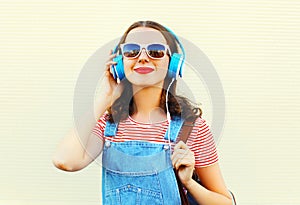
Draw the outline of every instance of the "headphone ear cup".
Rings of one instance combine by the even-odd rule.
[[[123,60],[122,55],[119,55],[114,58],[113,57],[113,61],[117,63],[117,64],[113,66],[112,72],[114,79],[118,79],[117,78],[121,81],[124,77],[125,78],[124,68],[123,64]]]
[[[183,54],[173,53],[171,57],[170,64],[169,62],[169,67],[168,71],[169,77],[176,79],[177,79],[177,75],[178,76],[182,77],[183,58]]]

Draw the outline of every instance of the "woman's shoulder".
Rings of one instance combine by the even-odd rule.
[[[207,121],[203,118],[199,116],[197,117],[192,121],[195,128],[196,127],[202,126],[207,124]],[[191,120],[187,120],[185,121],[190,121],[191,123]]]
[[[207,122],[204,118],[200,117],[197,117],[194,122],[194,124],[192,132],[195,133],[195,134],[200,132],[201,134],[201,132],[210,131],[210,128]]]
[[[206,123],[206,120],[203,118],[199,116],[195,119],[195,124],[201,124]]]

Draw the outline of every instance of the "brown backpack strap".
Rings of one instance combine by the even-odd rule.
[[[181,128],[181,129],[178,136],[178,141],[182,140],[185,144],[186,143],[194,126],[195,119],[194,121],[190,120],[191,121],[185,121]],[[181,200],[182,205],[189,205],[189,200],[187,196],[184,192],[183,186],[179,179],[177,171],[174,169],[175,174],[177,181],[178,186],[180,194]],[[193,175],[193,179],[199,183],[201,184],[201,183],[195,171],[194,171]],[[231,191],[229,191],[232,196],[233,204],[235,205],[237,204],[235,198],[235,197]]]
[[[185,144],[192,130],[194,125],[194,121],[188,121],[186,120],[182,126],[180,131],[178,137],[177,136],[178,141],[182,140]],[[183,188],[183,186],[178,176],[178,171],[174,169],[175,174],[177,181],[178,186],[181,200],[181,204],[184,205],[189,205],[189,202],[186,194]]]
[[[185,121],[181,128],[180,133],[179,131],[178,141],[180,141],[180,140],[184,142],[185,143],[186,143],[189,136],[194,126],[194,121]]]

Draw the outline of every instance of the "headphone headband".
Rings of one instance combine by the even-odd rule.
[[[176,34],[170,29],[167,27],[164,28],[168,31],[168,32],[172,34],[172,35],[175,39],[179,46],[183,55],[183,60],[185,60],[185,52],[184,48]]]

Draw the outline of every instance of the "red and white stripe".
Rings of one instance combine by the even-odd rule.
[[[122,142],[134,140],[137,141],[143,141],[157,143],[168,143],[168,140],[164,140],[164,136],[169,124],[167,120],[161,122],[155,123],[144,123],[138,122],[133,119],[129,116],[126,120],[119,123],[118,128],[117,135],[113,137],[104,137],[103,135],[106,123],[106,115],[103,115],[98,121],[96,125],[93,130],[93,133],[98,136],[103,140],[107,139],[108,140],[114,142]],[[218,161],[218,156],[215,143],[211,132],[205,120],[201,118],[199,118],[195,121],[195,125],[187,142],[187,144],[191,150],[195,155],[195,167],[205,167],[213,164]]]

